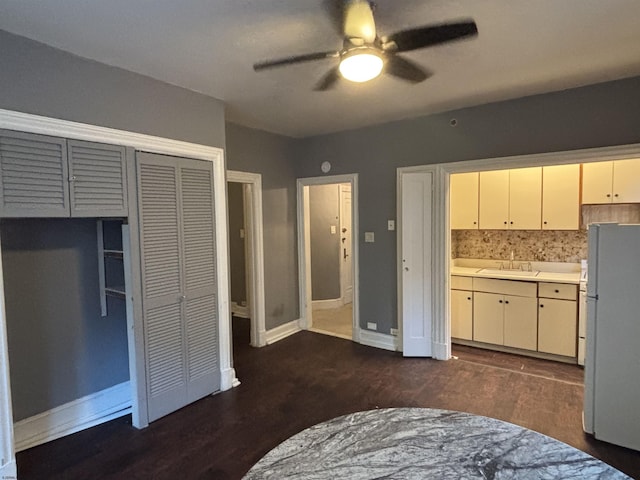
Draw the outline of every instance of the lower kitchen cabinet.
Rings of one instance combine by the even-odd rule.
[[[536,351],[537,347],[537,328],[538,324],[537,311],[537,299],[528,297],[505,296],[504,317],[504,346]]]
[[[523,297],[480,292],[474,292],[474,319],[473,340],[476,341],[530,350],[536,350],[537,344],[537,299],[533,297]]]
[[[457,290],[451,290],[451,337],[459,339],[472,340],[473,336],[473,294],[471,291]]]
[[[474,292],[474,298],[473,313],[475,321],[473,327],[473,340],[481,342],[502,345],[504,341],[504,295],[480,292]]]
[[[577,301],[541,298],[537,301],[539,305],[538,312],[538,350],[542,352],[572,357],[576,357],[577,327]]]

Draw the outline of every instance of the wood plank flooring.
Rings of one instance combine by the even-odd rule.
[[[640,479],[640,453],[594,440],[581,431],[582,390],[581,368],[494,352],[484,352],[464,347],[454,349],[459,359],[443,362],[426,359],[404,359],[400,354],[362,346],[343,339],[303,331],[270,346],[259,349],[249,347],[248,322],[234,321],[234,362],[241,385],[233,390],[209,397],[155,422],[143,431],[134,430],[126,417],[20,453],[18,457],[19,479],[238,479],[267,452],[292,435],[312,425],[346,413],[384,407],[426,407],[458,410],[505,420],[549,435],[600,458],[633,477]]]

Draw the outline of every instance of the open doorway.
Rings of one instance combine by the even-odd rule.
[[[355,238],[357,233],[356,182],[355,174],[339,176],[304,179],[298,180],[299,226],[300,252],[301,308],[304,317],[303,328],[321,333],[357,341],[359,340],[359,330],[357,318],[357,279],[354,274],[357,269],[357,242]]]
[[[234,340],[257,347],[266,345],[265,332],[265,311],[262,204],[261,175],[247,172],[227,171],[228,188],[229,238],[231,289],[231,307],[233,319],[232,327]],[[243,335],[247,338],[237,339],[237,335]]]

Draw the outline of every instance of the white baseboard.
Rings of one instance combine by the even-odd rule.
[[[336,309],[342,307],[344,304],[342,298],[335,298],[337,299],[317,300],[312,300],[312,310]]]
[[[86,396],[50,410],[14,423],[14,435],[16,451],[24,450],[94,426],[131,413],[131,391],[130,382],[128,381]]]
[[[398,351],[397,337],[389,334],[385,334],[365,329],[360,329],[360,334],[359,339],[361,344],[377,348],[379,348],[391,351]]]
[[[232,315],[241,318],[246,318],[246,319],[250,318],[250,315],[249,308],[246,306],[239,305],[235,302],[231,302],[231,307]]]
[[[301,329],[299,324],[300,322],[299,320],[295,320],[287,323],[265,332],[266,344],[269,345],[281,340],[302,330]]]
[[[17,465],[15,460],[13,460],[1,466],[0,467],[0,479],[5,480],[17,480]]]
[[[231,368],[221,369],[221,381],[220,390],[225,391],[230,389],[236,386],[235,382],[239,383],[236,377],[236,373],[234,368],[230,367]]]
[[[450,345],[434,342],[432,342],[432,358],[439,360],[449,360],[450,356]]]

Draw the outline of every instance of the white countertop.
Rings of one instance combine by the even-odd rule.
[[[496,261],[464,259],[458,259],[453,261],[450,270],[451,275],[503,279],[509,280],[560,283],[579,284],[581,275],[579,264],[563,264],[547,262],[541,262],[533,263],[533,267],[538,273],[527,274],[504,272],[481,272],[486,268],[495,268]],[[515,262],[518,264],[522,262]]]

